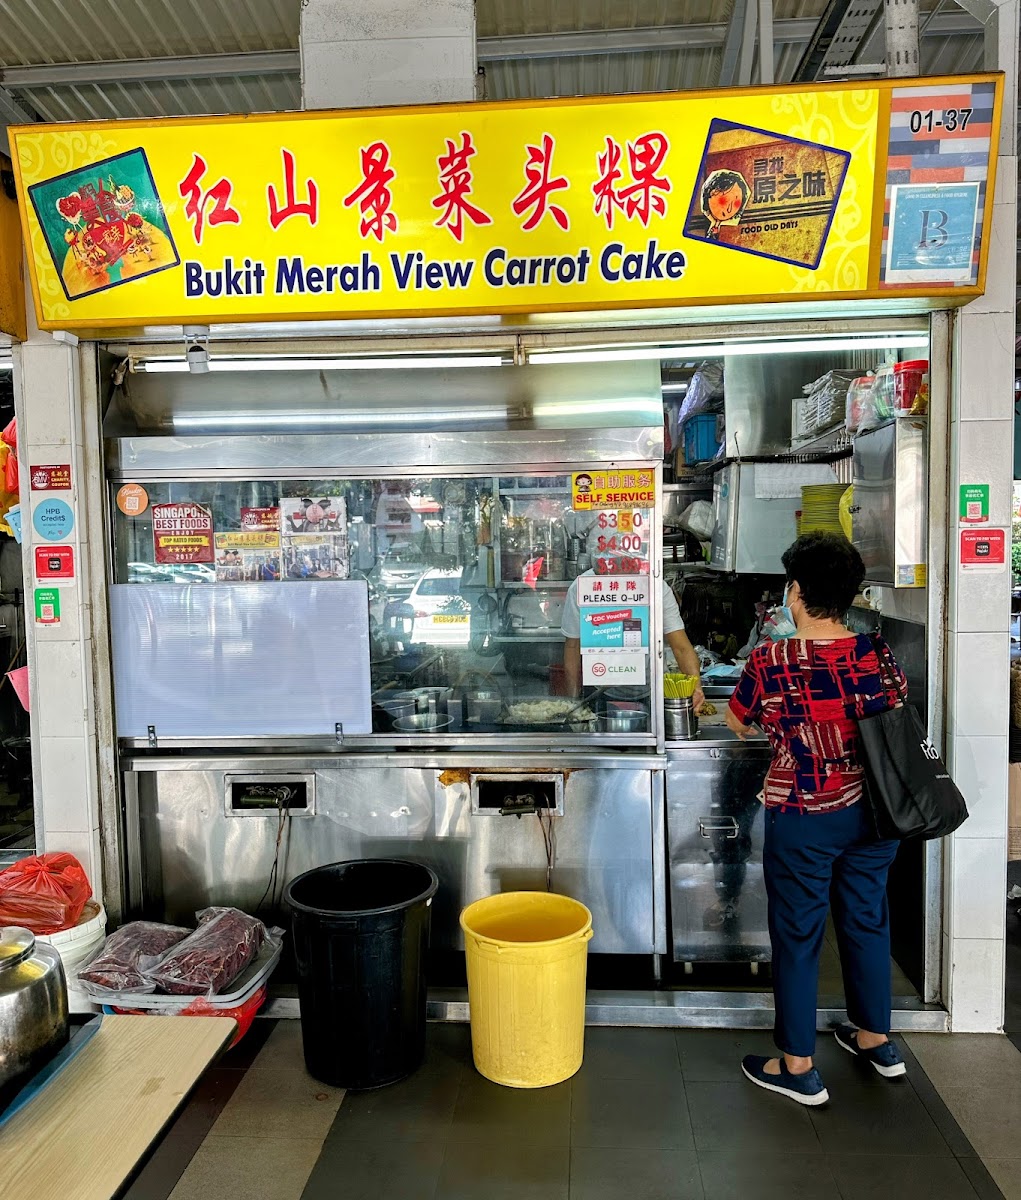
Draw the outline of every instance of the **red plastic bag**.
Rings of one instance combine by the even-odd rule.
[[[11,495],[19,495],[19,476],[17,452],[17,430],[15,417],[0,434],[0,439],[11,449],[4,465],[4,490]]]
[[[25,927],[38,934],[51,934],[74,926],[78,921],[91,894],[91,885],[79,861],[70,853],[54,852],[21,860],[0,872],[0,925],[16,925]]]
[[[258,1013],[266,1002],[268,990],[264,984],[249,999],[239,1006],[224,1008],[215,1008],[206,997],[198,997],[179,1010],[171,1014],[157,1010],[135,1009],[116,1006],[104,1008],[104,1011],[124,1015],[136,1015],[151,1016],[156,1015],[229,1017],[236,1021],[238,1027],[228,1049],[234,1047],[250,1029]]]

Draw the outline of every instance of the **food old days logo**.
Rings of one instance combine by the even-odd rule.
[[[783,95],[748,93],[519,104],[134,123],[96,123],[81,137],[63,127],[21,128],[15,135],[20,184],[31,201],[25,212],[40,319],[45,327],[100,327],[123,323],[439,311],[513,312],[787,295],[799,271],[817,292],[864,286],[868,276],[879,105],[878,89],[830,89]],[[841,243],[828,255],[828,232],[839,215]],[[751,251],[736,278],[730,249]],[[810,139],[821,129],[835,145]]]
[[[714,119],[711,125],[685,228],[688,237],[711,241],[739,250],[816,270],[821,260],[851,157],[848,152],[774,132]]]

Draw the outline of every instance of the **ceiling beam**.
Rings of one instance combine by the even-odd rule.
[[[4,87],[0,86],[0,151],[10,157],[10,147],[6,127],[10,125],[32,123],[37,120],[36,116],[23,107],[13,95]]]
[[[212,78],[281,75],[296,76],[300,71],[299,51],[292,50],[88,62],[43,64],[0,68],[0,86],[21,89]],[[570,57],[693,49],[723,49],[729,28],[726,23],[628,29],[581,31],[478,38],[478,57],[481,62]],[[978,34],[982,26],[969,14],[958,10],[941,14],[926,30],[928,35],[948,36]],[[812,18],[790,18],[774,21],[774,42],[780,44],[808,43],[818,23]]]

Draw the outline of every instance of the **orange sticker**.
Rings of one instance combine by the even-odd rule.
[[[125,516],[134,517],[142,515],[148,507],[149,499],[147,492],[141,485],[128,483],[122,486],[118,491],[116,498],[116,502],[119,509]]]

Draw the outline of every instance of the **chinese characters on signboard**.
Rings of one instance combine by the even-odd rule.
[[[997,81],[984,77],[952,81],[953,110],[920,113],[923,85],[874,83],[796,91],[674,95],[378,111],[99,124],[81,133],[24,126],[13,133],[35,293],[44,329],[240,318],[264,320],[427,311],[500,312],[766,299],[802,292],[857,296],[927,271],[926,281],[975,289],[983,246],[981,216],[988,203]],[[912,261],[905,242],[923,210],[930,212],[927,262]],[[877,164],[883,95],[892,97],[890,162]],[[878,226],[877,180],[885,169],[889,203],[882,229]]]

